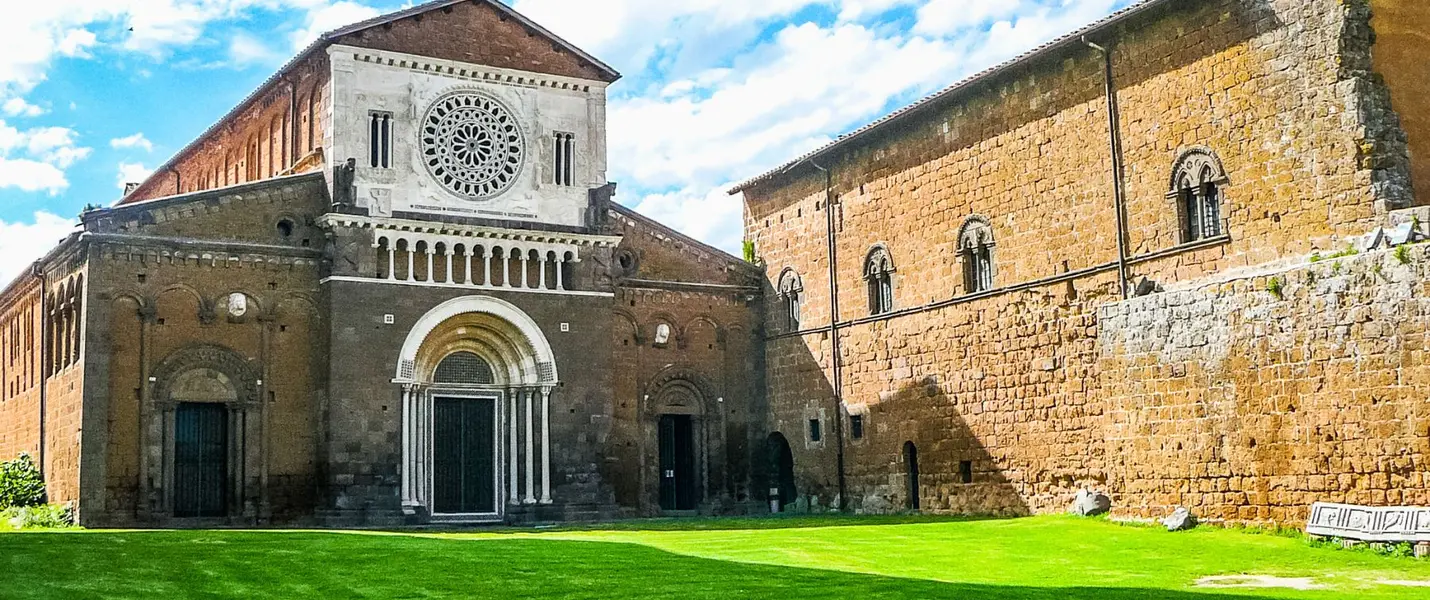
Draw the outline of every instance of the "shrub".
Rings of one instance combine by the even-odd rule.
[[[1284,300],[1284,282],[1278,277],[1272,277],[1267,284],[1267,291],[1278,300]]]
[[[45,500],[45,489],[43,477],[32,459],[26,454],[21,454],[17,459],[0,464],[0,510],[19,507],[25,507],[43,504]]]
[[[1395,257],[1398,262],[1403,265],[1408,265],[1411,261],[1408,245],[1401,245],[1396,247],[1394,254]]]
[[[60,505],[48,504],[11,508],[0,512],[0,520],[13,529],[57,529],[74,528],[73,514],[69,507]]]
[[[743,257],[746,263],[755,264],[757,260],[755,242],[746,239],[743,243]]]

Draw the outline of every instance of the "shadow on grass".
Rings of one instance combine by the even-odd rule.
[[[466,541],[316,533],[148,532],[67,534],[43,533],[0,536],[0,598],[405,598],[714,598],[931,598],[1049,600],[1215,600],[1255,596],[1124,588],[1051,588],[958,584],[810,569],[746,564],[683,556],[643,546],[618,543],[530,540]]]
[[[795,529],[969,522],[1010,519],[1015,517],[923,515],[917,514],[887,515],[842,515],[838,514],[816,515],[771,514],[762,516],[694,518],[659,518],[587,523],[566,523],[549,526],[523,527],[493,526],[475,526],[468,528],[456,528],[448,527],[422,530],[423,533],[529,533],[534,532],[611,531],[633,532],[652,531],[722,531]],[[412,529],[390,530],[394,533],[411,533]]]

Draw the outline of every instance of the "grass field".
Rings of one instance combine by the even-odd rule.
[[[1430,562],[1314,547],[1301,539],[1206,528],[1181,534],[1064,516],[1020,519],[955,521],[920,518],[824,518],[629,522],[593,528],[555,531],[510,530],[439,533],[178,531],[172,532],[33,532],[0,534],[0,598],[23,598],[914,598],[1131,600],[1136,599],[1210,600],[1220,598],[1430,598],[1430,573]],[[1264,588],[1210,588],[1196,584],[1207,576],[1258,576]]]

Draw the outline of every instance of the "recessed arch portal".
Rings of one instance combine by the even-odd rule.
[[[558,381],[554,352],[541,329],[531,317],[509,302],[485,296],[469,296],[446,301],[417,320],[402,346],[394,383],[401,385],[403,414],[402,491],[405,511],[448,520],[475,521],[499,520],[511,504],[551,504],[551,394]]]

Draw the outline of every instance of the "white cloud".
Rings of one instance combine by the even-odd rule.
[[[45,191],[54,196],[69,186],[64,171],[76,162],[89,156],[91,149],[79,146],[76,140],[76,133],[71,129],[59,127],[43,127],[26,130],[20,130],[0,120],[0,189],[11,188],[27,192]]]
[[[728,196],[724,191],[734,183],[727,182],[718,186],[694,186],[667,193],[651,194],[639,199],[632,208],[643,214],[694,238],[710,243],[725,251],[738,256],[741,251],[740,242],[743,223],[743,205],[738,199]]]
[[[329,4],[325,3],[308,10],[304,27],[293,35],[292,44],[295,50],[301,49],[309,45],[322,34],[341,27],[373,18],[380,15],[382,11],[358,3],[345,0],[340,0]]]
[[[56,243],[74,231],[77,222],[48,212],[34,212],[34,221],[30,223],[0,221],[0,281],[11,281],[51,249],[55,247]],[[5,161],[0,160],[0,176],[3,176]]]
[[[246,33],[237,33],[230,41],[228,52],[230,65],[238,67],[281,61],[284,56],[254,36]]]
[[[22,98],[16,97],[4,102],[0,107],[0,111],[3,111],[5,115],[13,117],[34,117],[42,115],[45,111],[42,107],[31,104]]]
[[[122,162],[118,166],[117,180],[116,183],[118,188],[122,190],[130,183],[141,183],[147,179],[153,173],[153,169],[147,167],[139,163],[126,163]]]
[[[141,149],[148,152],[153,151],[153,145],[151,141],[146,138],[144,134],[141,132],[126,137],[113,139],[109,141],[111,148],[119,149]]]

